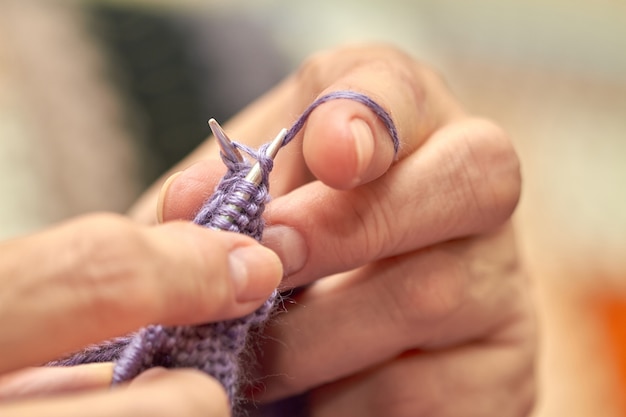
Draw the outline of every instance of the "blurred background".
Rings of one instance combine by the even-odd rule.
[[[226,119],[281,79],[312,52],[352,41],[388,41],[441,71],[460,100],[474,113],[494,119],[510,133],[522,160],[525,183],[522,201],[516,215],[520,244],[536,287],[542,330],[538,416],[626,416],[626,83],[626,3],[617,0],[567,1],[477,0],[469,3],[446,0],[319,0],[312,2],[281,0],[92,1],[0,0],[0,239],[30,232],[69,216],[93,210],[124,211],[151,181],[208,135],[207,118]]]

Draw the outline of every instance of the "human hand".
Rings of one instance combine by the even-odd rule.
[[[521,182],[517,157],[504,132],[491,122],[469,116],[451,96],[441,79],[428,69],[395,49],[379,46],[345,48],[314,56],[295,74],[224,126],[230,137],[256,146],[270,139],[283,127],[287,127],[316,97],[331,91],[349,89],[368,94],[393,116],[402,142],[397,160],[393,157],[392,143],[385,128],[366,106],[342,99],[324,104],[313,112],[298,139],[279,153],[270,182],[274,199],[267,208],[265,243],[279,253],[286,272],[283,289],[306,286],[268,328],[261,355],[260,386],[253,396],[264,403],[307,391],[311,416],[519,416],[528,414],[534,399],[535,326],[528,282],[519,263],[510,218],[519,198]],[[205,159],[172,178],[161,194],[160,217],[165,220],[190,219],[223,173],[216,145],[208,142],[182,164]],[[149,221],[150,217],[139,205],[134,214]],[[156,199],[154,189],[143,202]]]
[[[128,333],[150,323],[171,325],[201,323],[243,316],[251,312],[264,302],[282,278],[282,268],[275,254],[249,238],[241,235],[210,230],[188,223],[174,222],[154,227],[142,226],[116,215],[100,214],[77,219],[35,235],[0,243],[0,330],[0,415],[5,416],[156,416],[229,416],[229,402],[219,382],[197,371],[154,369],[146,372],[131,382],[110,389],[113,367],[111,363],[85,365],[72,368],[23,368],[46,362],[90,344]]]

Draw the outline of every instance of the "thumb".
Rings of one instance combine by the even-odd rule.
[[[252,239],[242,235],[211,230],[188,223],[174,222],[154,227],[141,226],[119,216],[99,214],[84,217],[35,235],[0,244],[0,328],[4,330],[0,343],[0,373],[49,360],[89,344],[130,332],[150,323],[170,325],[210,322],[242,316],[251,312],[265,301],[282,277],[282,268],[277,256]]]

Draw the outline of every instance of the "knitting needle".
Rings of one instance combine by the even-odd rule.
[[[234,163],[240,163],[244,161],[242,156],[216,120],[212,118],[208,122],[211,129],[218,142],[223,156],[228,160]],[[269,158],[274,159],[282,145],[288,130],[283,128],[266,149],[265,156]],[[245,180],[255,185],[260,185],[262,174],[261,166],[259,162],[256,162],[252,167],[246,176]]]
[[[240,153],[218,123],[214,119],[210,119],[209,125],[220,146],[222,155],[225,159],[234,163],[238,163],[243,162],[243,158]],[[282,129],[279,133],[268,146],[265,151],[265,157],[274,159],[281,147],[288,132],[287,129]],[[263,174],[261,164],[257,161],[251,168],[243,180],[257,186],[261,185]],[[221,215],[228,223],[234,223],[235,219],[228,215]],[[250,199],[250,193],[239,192],[240,197],[246,200]],[[234,209],[241,212],[242,208],[232,204],[228,204]]]
[[[213,134],[216,138],[221,149],[221,153],[225,158],[234,163],[239,163],[244,161],[244,160],[241,154],[228,137],[219,124],[215,119],[211,118],[208,122],[210,128]]]
[[[266,149],[265,156],[273,160],[282,146],[284,139],[287,134],[287,129],[283,128],[279,133],[273,140]],[[260,163],[256,162],[245,177],[245,180],[249,182],[258,186],[261,182],[262,178],[262,171]]]

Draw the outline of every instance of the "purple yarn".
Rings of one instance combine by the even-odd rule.
[[[308,107],[289,130],[283,141],[283,146],[289,143],[299,132],[303,127],[311,113],[322,104],[332,100],[345,99],[356,101],[367,106],[382,121],[390,135],[394,148],[394,153],[397,157],[400,145],[399,136],[395,125],[392,118],[388,112],[376,102],[366,95],[354,91],[346,90],[342,90],[329,93],[319,98]]]
[[[213,376],[223,384],[233,404],[237,401],[240,382],[240,357],[246,346],[247,337],[252,328],[259,328],[269,319],[279,294],[275,291],[267,301],[256,311],[242,318],[194,326],[172,326],[150,325],[133,334],[89,347],[67,358],[51,363],[51,365],[71,366],[83,363],[115,361],[113,384],[132,379],[147,369],[157,366],[169,368],[191,367],[199,369]],[[239,162],[222,157],[228,169],[212,196],[197,213],[194,223],[216,229],[246,234],[260,241],[265,225],[262,215],[269,198],[269,174],[273,166],[273,160],[265,156],[266,144],[257,151],[235,142],[238,148],[246,152],[260,163],[262,172],[261,184],[257,186],[243,179],[251,168],[249,161]],[[385,125],[393,142],[394,150],[397,155],[400,144],[397,131],[390,115],[372,99],[360,93],[349,91],[335,91],[319,98],[309,106],[288,131],[281,146],[285,146],[295,138],[314,109],[329,100],[346,99],[357,101],[369,107]]]
[[[88,346],[82,350],[70,356],[47,363],[48,366],[73,366],[87,363],[110,362],[115,361],[121,354],[131,341],[131,336],[123,336],[95,345]]]

